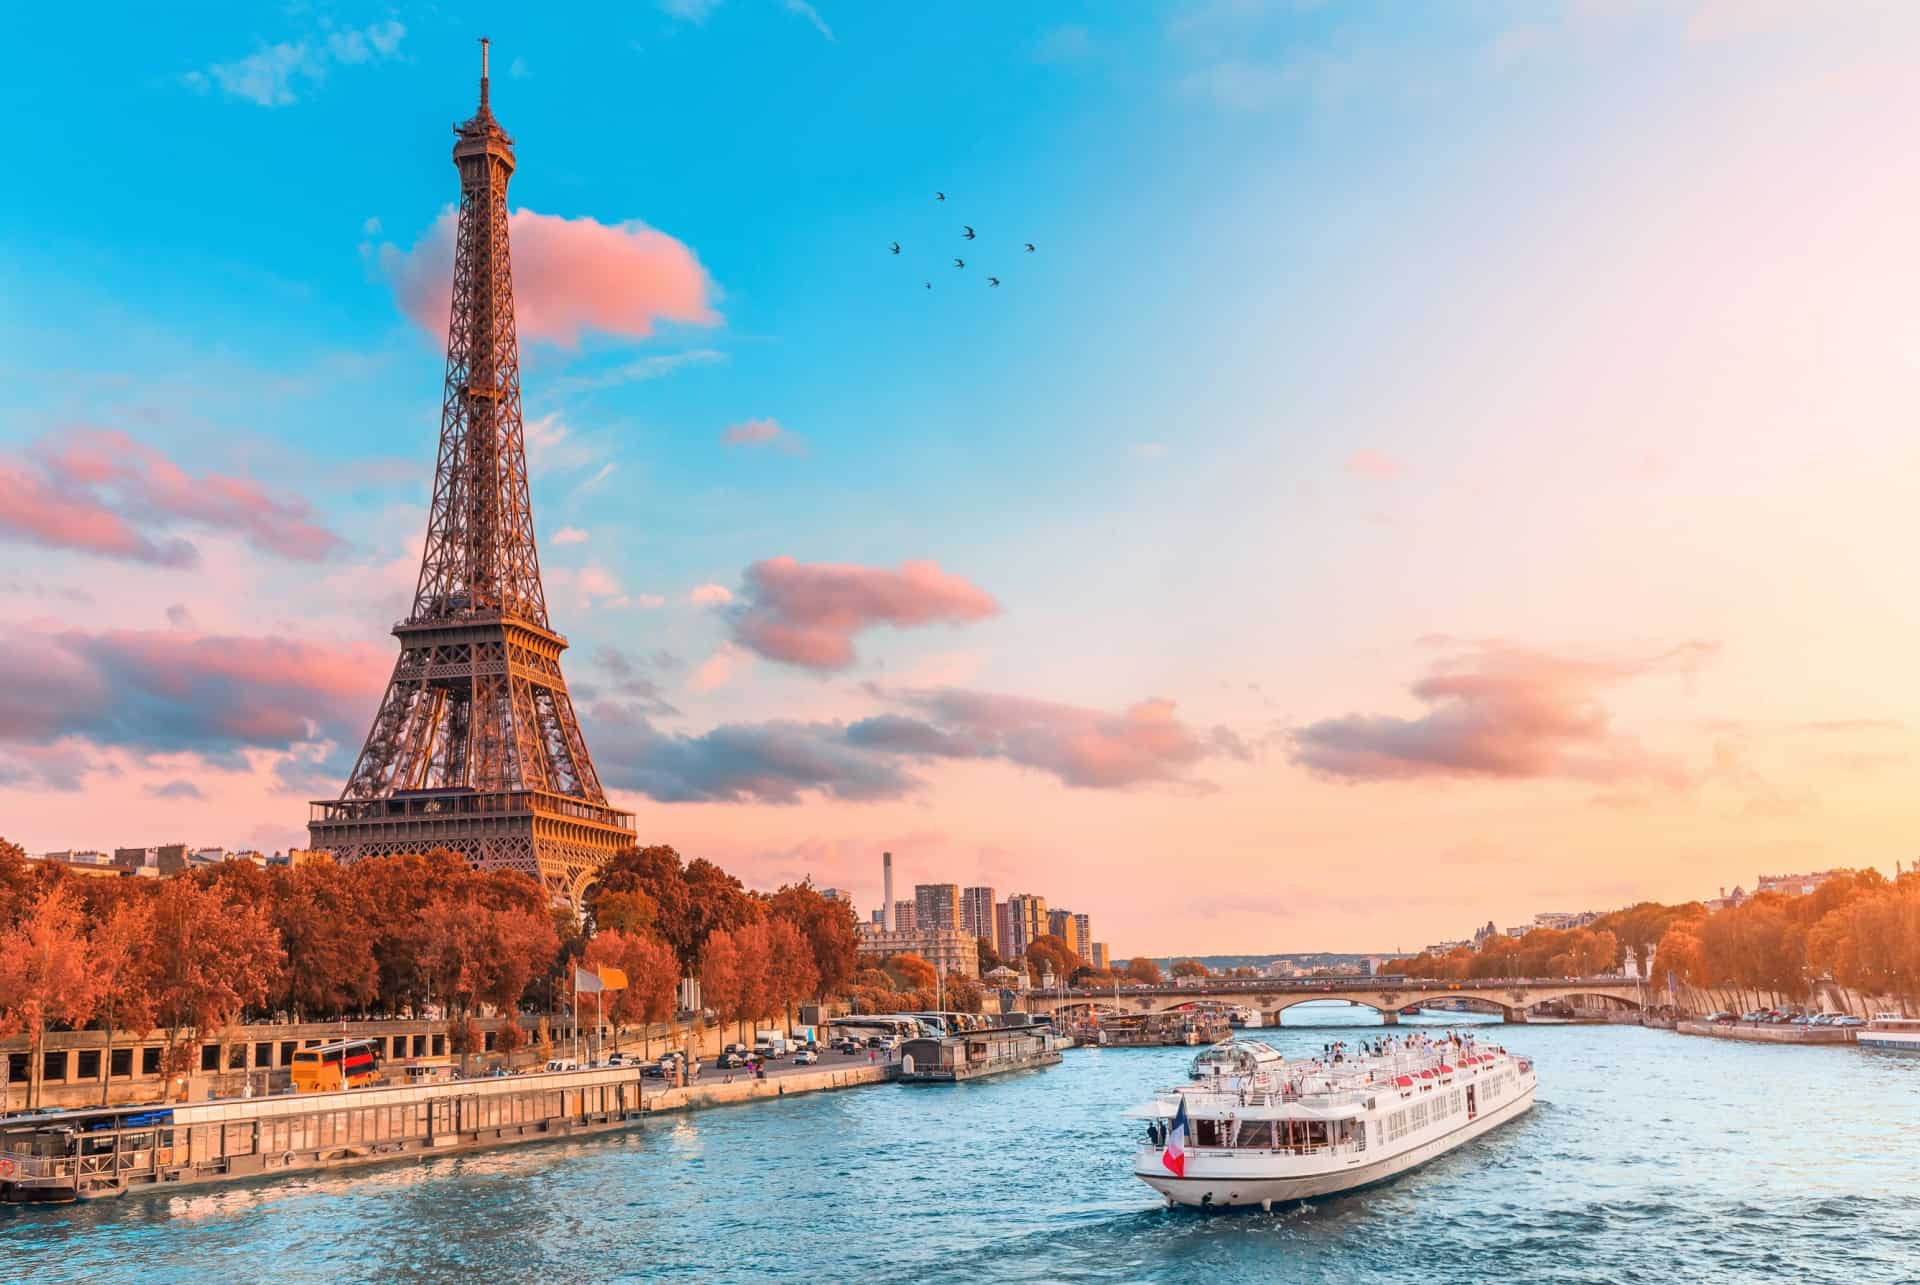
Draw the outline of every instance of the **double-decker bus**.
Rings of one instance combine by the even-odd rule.
[[[291,1070],[292,1082],[297,1092],[313,1092],[357,1088],[383,1081],[376,1041],[361,1039],[340,1041],[294,1052]]]

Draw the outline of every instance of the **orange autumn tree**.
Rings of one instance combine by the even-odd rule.
[[[30,1068],[40,1066],[45,1030],[52,1021],[78,1027],[92,1016],[100,996],[101,984],[88,948],[77,897],[68,890],[55,885],[27,903],[19,920],[0,940],[0,1038],[23,1031],[28,1035]],[[29,1075],[28,1107],[38,1106],[38,1075]]]
[[[99,988],[98,1018],[106,1040],[106,1073],[101,1078],[101,1105],[107,1105],[111,1081],[115,1030],[124,1029],[143,1035],[153,1026],[154,1006],[148,967],[144,956],[152,930],[153,906],[146,897],[121,898],[91,932],[88,943]]]
[[[614,1022],[616,1050],[621,1025],[642,1025],[644,1041],[650,1040],[650,1026],[672,1017],[678,980],[678,961],[670,947],[652,938],[604,928],[588,941],[584,959],[589,966],[610,965],[625,973],[628,984],[624,989],[607,993],[604,999],[606,1016]]]
[[[279,979],[285,956],[273,925],[260,905],[228,900],[217,886],[201,886],[187,877],[165,879],[153,903],[152,927],[146,954],[155,1019],[165,1034],[164,1072],[171,1075],[188,1069],[192,1045],[226,1030],[248,1006],[263,1004]]]

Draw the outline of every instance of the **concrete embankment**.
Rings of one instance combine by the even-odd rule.
[[[898,1069],[890,1064],[803,1072],[786,1072],[758,1080],[741,1072],[728,1084],[725,1072],[704,1071],[701,1080],[692,1085],[664,1090],[648,1095],[645,1106],[649,1113],[699,1110],[803,1093],[833,1090],[888,1082],[895,1078]]]
[[[1696,1021],[1679,1021],[1675,1028],[1679,1033],[1713,1038],[1765,1043],[1809,1045],[1818,1044],[1850,1044],[1855,1042],[1854,1028],[1810,1027],[1783,1025],[1757,1025],[1742,1023],[1711,1023]]]

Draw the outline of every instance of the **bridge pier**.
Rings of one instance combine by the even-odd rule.
[[[1503,1022],[1507,1024],[1527,1024],[1528,1020],[1525,1009],[1520,1007],[1514,1007],[1503,1010]]]
[[[1400,1015],[1397,1009],[1389,1009],[1381,1010],[1382,1022],[1388,1026],[1396,1026],[1400,1024]]]

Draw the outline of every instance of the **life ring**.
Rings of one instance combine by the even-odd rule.
[[[10,1158],[0,1157],[0,1178],[9,1178],[13,1176],[16,1168],[15,1162]]]
[[[290,1166],[293,1162],[295,1157],[293,1151],[289,1150],[283,1154],[282,1160],[283,1166]]]

